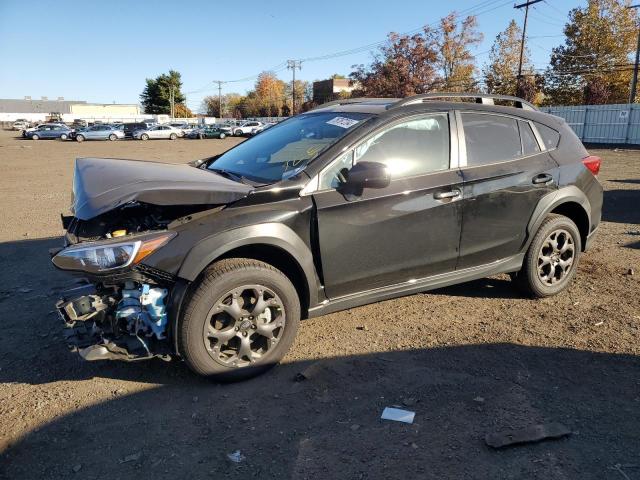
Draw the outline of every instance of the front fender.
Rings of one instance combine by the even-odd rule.
[[[230,251],[240,247],[259,244],[277,247],[288,253],[298,264],[306,279],[309,295],[309,305],[315,305],[318,300],[318,283],[314,265],[312,252],[300,237],[289,227],[280,223],[264,223],[224,231],[204,239],[191,249],[185,258],[178,272],[178,276],[193,282],[203,270],[214,261]]]

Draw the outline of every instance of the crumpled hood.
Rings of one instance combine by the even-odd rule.
[[[79,219],[88,220],[130,202],[137,201],[157,205],[216,205],[234,202],[246,196],[252,190],[251,186],[232,181],[213,172],[182,164],[170,164],[133,160],[101,158],[77,158],[75,166],[73,186],[72,213]]]

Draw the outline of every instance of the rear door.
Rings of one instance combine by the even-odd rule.
[[[485,264],[517,254],[526,240],[526,230],[528,222],[541,197],[557,188],[558,176],[558,166],[539,141],[532,123],[514,116],[481,112],[457,112],[458,125],[461,136],[461,169],[464,182],[463,189],[463,219],[458,269],[466,268]]]
[[[454,270],[458,255],[461,215],[459,204],[462,182],[457,165],[457,140],[451,149],[448,113],[435,113],[408,117],[383,127],[343,154],[322,171],[319,177],[319,186],[313,197],[317,210],[317,224],[321,264],[326,294],[333,298],[394,284],[414,282],[428,276]],[[341,193],[340,187],[355,162],[383,162],[391,175],[390,186],[378,189],[365,189],[358,198]]]

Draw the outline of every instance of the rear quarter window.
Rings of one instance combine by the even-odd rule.
[[[538,131],[547,150],[553,149],[557,147],[559,142],[560,136],[559,132],[545,125],[536,122],[535,124]]]

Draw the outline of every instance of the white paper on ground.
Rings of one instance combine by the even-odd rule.
[[[415,412],[390,407],[386,407],[382,414],[381,419],[396,421],[401,422],[412,424],[415,416]]]

